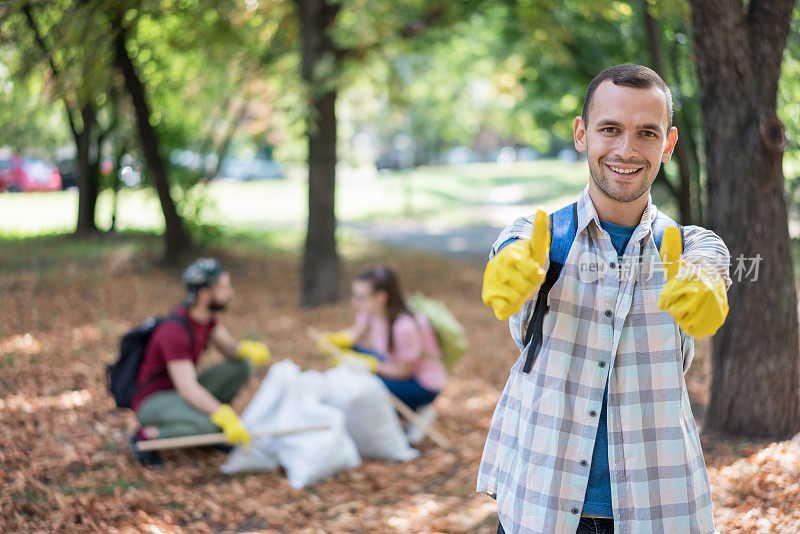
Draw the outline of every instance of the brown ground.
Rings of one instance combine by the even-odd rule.
[[[350,254],[345,266],[348,276],[369,263],[388,262],[400,270],[406,288],[444,301],[465,325],[471,348],[436,403],[439,414],[437,426],[456,446],[454,453],[439,449],[428,440],[421,445],[422,457],[406,463],[368,461],[358,470],[345,472],[305,490],[292,490],[281,471],[228,476],[217,470],[226,457],[218,451],[192,450],[165,453],[166,467],[146,469],[136,465],[127,449],[127,438],[136,425],[131,411],[115,409],[105,390],[103,362],[113,359],[120,335],[133,323],[155,313],[164,313],[182,297],[178,270],[155,266],[151,254],[133,254],[122,244],[99,256],[27,260],[20,246],[5,249],[0,242],[0,255],[17,259],[0,265],[0,532],[494,532],[496,524],[493,501],[474,492],[476,472],[490,418],[515,355],[506,327],[479,303],[481,267],[452,260],[408,253],[373,249],[368,255]],[[788,442],[767,444],[703,436],[714,494],[719,532],[800,532],[800,446]],[[298,309],[298,260],[287,255],[266,256],[240,251],[219,254],[231,272],[238,296],[223,320],[235,335],[266,339],[277,359],[289,358],[305,368],[326,368],[303,332],[310,325],[327,330],[347,325],[352,317],[347,303],[315,310]],[[700,412],[707,399],[708,377],[707,347],[702,345],[687,382]],[[241,411],[266,372],[260,369],[233,407]],[[207,354],[206,363],[218,358]]]

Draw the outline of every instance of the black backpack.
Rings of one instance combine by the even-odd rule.
[[[186,319],[180,316],[173,314],[165,318],[161,317],[151,317],[128,332],[121,338],[119,357],[115,362],[106,365],[106,370],[108,389],[114,398],[118,408],[130,408],[132,399],[137,389],[136,382],[144,355],[151,336],[159,325],[167,320],[182,323],[190,337],[192,345],[194,345],[194,337],[191,327]],[[166,374],[166,368],[148,378],[144,385],[146,385]]]

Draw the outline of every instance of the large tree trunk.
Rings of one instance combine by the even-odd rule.
[[[174,260],[191,245],[189,236],[177,211],[169,190],[169,182],[164,161],[160,152],[160,143],[157,132],[150,122],[151,115],[143,84],[138,75],[126,47],[126,29],[117,21],[114,42],[115,62],[123,76],[127,90],[131,97],[135,113],[137,129],[147,165],[147,169],[156,187],[165,221],[166,255],[167,259]]]
[[[751,0],[747,11],[739,0],[690,0],[696,43],[708,171],[709,224],[724,240],[731,251],[733,283],[729,291],[730,314],[713,341],[711,398],[705,426],[728,434],[785,439],[800,431],[800,365],[797,308],[782,170],[785,130],[776,115],[778,81],[794,0]],[[752,275],[739,281],[736,271],[738,257],[761,258],[756,282]]]
[[[326,78],[319,78],[318,65],[324,60],[335,61],[335,48],[328,34],[339,7],[324,0],[294,0],[300,12],[303,38],[303,76],[311,96],[311,118],[307,123],[309,182],[309,216],[302,271],[302,305],[311,306],[338,301],[341,297],[342,275],[341,263],[336,249],[335,182],[336,150],[336,118],[335,113],[336,91],[329,72]]]

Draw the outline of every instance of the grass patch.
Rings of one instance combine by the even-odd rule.
[[[533,162],[521,162],[508,169],[502,169],[494,164],[476,164],[442,167],[422,167],[408,171],[372,175],[340,173],[337,179],[336,202],[337,218],[344,223],[403,217],[426,218],[457,211],[461,220],[465,216],[480,215],[478,208],[499,204],[538,204],[579,193],[587,179],[585,163],[567,163],[550,159]],[[216,181],[180,196],[201,207],[195,225],[217,226],[227,236],[244,228],[257,231],[279,232],[278,236],[292,243],[297,239],[291,234],[304,231],[308,213],[307,184],[306,180],[266,180],[248,182]],[[64,192],[11,194],[0,195],[0,239],[15,240],[25,237],[70,233],[74,230],[77,213],[77,191],[72,190]],[[118,201],[117,229],[123,233],[136,230],[158,235],[163,231],[163,218],[157,197],[152,189],[121,190]],[[98,197],[96,223],[102,229],[109,228],[113,201],[111,193],[106,190]],[[279,240],[276,246],[285,244]]]

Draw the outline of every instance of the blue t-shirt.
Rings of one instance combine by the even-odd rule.
[[[596,439],[593,451],[588,484],[582,513],[588,514],[612,517],[613,513],[608,455],[607,407],[608,386],[606,382]],[[621,226],[601,221],[601,226],[609,235],[619,257],[623,256],[626,247],[636,227]]]

